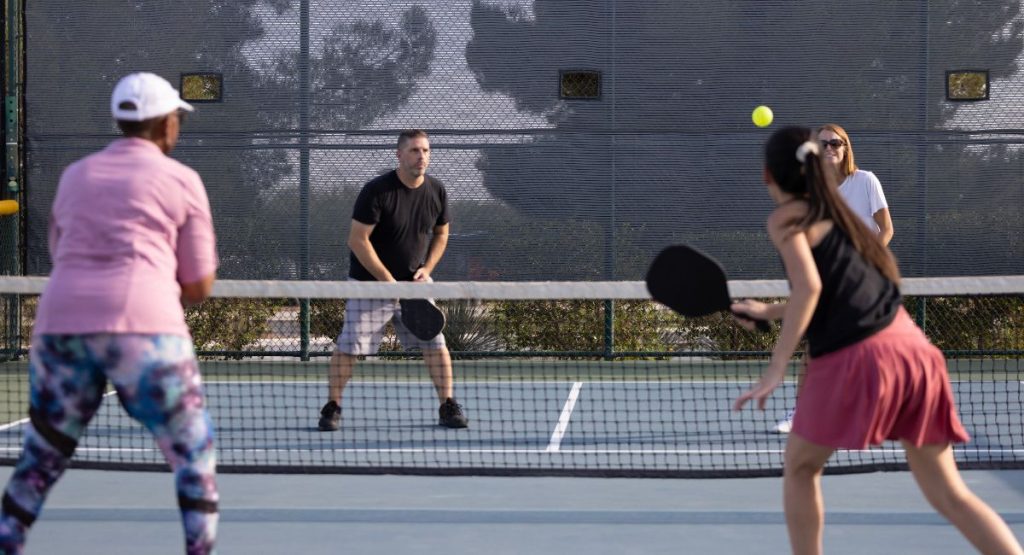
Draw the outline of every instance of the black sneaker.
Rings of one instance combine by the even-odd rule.
[[[451,398],[447,398],[440,406],[439,411],[439,425],[449,428],[466,428],[468,425],[468,420],[462,411],[462,407]]]
[[[341,411],[340,407],[336,402],[332,400],[325,405],[320,412],[321,416],[319,420],[318,427],[319,431],[337,431],[340,425],[341,415]]]

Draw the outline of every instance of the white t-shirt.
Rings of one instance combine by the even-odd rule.
[[[877,233],[881,230],[872,216],[880,210],[888,207],[880,182],[872,172],[865,171],[857,169],[853,174],[849,175],[839,187],[839,191],[849,207],[859,216],[869,229]]]

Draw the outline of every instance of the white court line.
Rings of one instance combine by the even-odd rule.
[[[550,452],[555,452],[559,451],[561,442],[566,432],[572,412],[576,403],[583,384],[582,382],[574,382],[567,399],[563,407],[557,424],[553,432],[548,445],[545,451]]]
[[[28,418],[23,418],[23,419],[8,423],[9,424],[0,425],[0,431],[4,431],[24,424],[29,422],[31,420]],[[111,390],[103,395],[104,398],[110,395],[115,393],[115,390]],[[20,450],[20,446],[18,449]]]
[[[499,454],[548,454],[571,455],[600,455],[604,454],[621,455],[635,454],[640,455],[750,455],[769,454],[780,455],[784,454],[784,449],[596,449],[570,449],[553,452],[543,449],[470,449],[414,448],[366,449],[351,448],[353,449],[328,449],[316,450],[317,453],[362,454]],[[312,450],[274,449],[223,448],[217,447],[218,454],[291,454],[297,451],[310,452]],[[162,453],[158,448],[117,448],[79,447],[75,453]],[[1024,455],[1024,449],[953,449],[955,455],[997,454]],[[903,449],[879,449],[877,450],[838,450],[837,453],[857,453],[869,455],[904,455]],[[0,452],[19,452],[22,447],[0,447]]]
[[[758,380],[608,380],[587,380],[592,384],[651,384],[674,385],[750,385],[758,383]],[[204,386],[247,385],[282,385],[321,386],[327,384],[327,379],[318,380],[203,380]],[[456,380],[456,386],[471,385],[556,385],[566,383],[572,380],[566,379],[538,380],[475,380]],[[353,379],[348,383],[352,385],[390,385],[413,384],[430,384],[430,380],[426,378],[412,380],[363,380]],[[784,380],[784,384],[797,385],[796,379]]]
[[[29,422],[29,418],[25,418],[0,426],[0,432],[11,428],[16,427]]]
[[[589,383],[602,384],[745,384],[751,384],[758,383],[758,380],[644,380],[623,380],[588,380]],[[322,385],[327,383],[327,379],[319,380],[241,380],[203,380],[204,385],[241,385],[248,384],[265,385],[269,384],[280,385]],[[467,379],[457,381],[456,384],[493,384],[504,385],[527,384],[562,384],[572,380],[566,379],[534,380],[499,379],[481,380]],[[348,383],[353,384],[383,384],[388,385],[410,383],[431,383],[428,378],[421,378],[406,380],[361,380],[354,378]],[[796,379],[785,380],[785,383],[796,384]]]
[[[691,384],[695,385],[716,384],[725,384],[748,385],[758,383],[758,380],[704,380],[666,379],[664,380],[587,380],[592,384]],[[271,384],[276,385],[323,385],[327,383],[327,379],[321,380],[240,380],[204,380],[203,385],[242,385],[246,384],[263,385]],[[504,385],[527,384],[554,384],[565,383],[571,380],[565,379],[537,380],[475,380],[456,380],[456,385],[465,384],[493,384]],[[353,384],[375,385],[382,384],[386,385],[432,383],[426,378],[420,378],[409,380],[359,380],[355,378],[348,383]],[[950,380],[953,384],[968,383],[1003,383],[1004,380]],[[797,379],[787,379],[782,383],[789,384],[797,384]],[[1006,383],[1012,383],[1012,380],[1005,380]],[[1024,381],[1020,381],[1020,385],[1024,385]]]

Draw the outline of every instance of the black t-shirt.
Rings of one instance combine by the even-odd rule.
[[[425,175],[422,185],[414,189],[405,186],[398,177],[396,171],[391,171],[370,181],[363,187],[354,204],[352,219],[365,224],[375,226],[370,236],[371,243],[382,262],[396,280],[409,280],[425,261],[434,227],[448,224],[448,209],[446,192],[441,181]],[[363,281],[377,280],[359,261],[354,253],[350,253],[350,277]]]
[[[809,353],[812,358],[835,351],[864,339],[883,329],[891,323],[903,303],[898,287],[856,251],[846,234],[838,226],[834,226],[818,245],[811,249],[822,283],[822,290],[814,313],[806,333]]]

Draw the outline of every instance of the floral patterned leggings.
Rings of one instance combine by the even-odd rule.
[[[191,340],[182,336],[125,334],[88,334],[84,335],[43,335],[34,337],[30,353],[30,404],[23,451],[3,494],[0,515],[0,554],[13,555],[21,553],[28,529],[39,514],[49,491],[65,470],[85,428],[100,406],[108,380],[114,386],[123,408],[153,434],[159,447],[173,470],[185,534],[186,553],[191,554],[213,553],[218,520],[215,472],[214,429],[207,411],[198,367]]]

